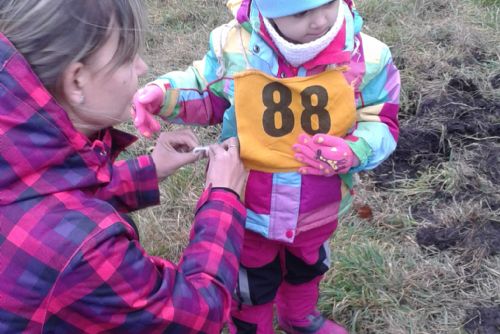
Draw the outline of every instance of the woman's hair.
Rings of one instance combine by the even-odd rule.
[[[114,68],[134,59],[142,45],[145,20],[144,7],[141,0],[1,0],[0,9],[0,32],[4,34],[27,60],[35,72],[47,88],[54,93],[58,90],[59,80],[61,75],[68,65],[74,62],[84,62],[104,44],[109,37],[111,29],[119,29],[119,44],[110,65]]]

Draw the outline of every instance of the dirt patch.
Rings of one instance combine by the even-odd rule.
[[[429,247],[434,246],[439,250],[443,250],[447,249],[456,245],[464,240],[464,233],[463,229],[455,227],[444,228],[438,227],[427,227],[419,230],[416,235],[416,240],[418,244],[425,247]]]
[[[489,221],[483,224],[476,222],[467,222],[455,227],[425,227],[418,230],[416,234],[416,240],[419,245],[427,248],[432,246],[440,250],[445,250],[449,248],[454,247],[475,251],[475,253],[480,252],[484,256],[500,254],[500,223],[493,221]]]
[[[482,307],[467,311],[466,319],[464,323],[464,328],[467,333],[474,334],[500,334],[500,305],[492,307],[486,308],[487,307]]]
[[[417,177],[418,173],[428,167],[442,162],[449,153],[445,143],[441,143],[441,135],[440,130],[434,129],[425,129],[407,125],[402,125],[400,137],[398,143],[398,147],[391,157],[375,170],[374,174],[378,185],[384,188],[389,183],[398,179],[411,178]]]
[[[417,202],[411,209],[413,220],[434,224],[420,229],[415,236],[418,244],[425,248],[432,247],[439,250],[453,249],[474,256],[479,253],[484,256],[500,254],[500,222],[475,220],[471,218],[466,222],[446,223],[435,214],[433,207],[448,207],[454,203],[474,203],[488,211],[500,210],[500,196],[497,186],[500,182],[500,102],[482,95],[477,83],[470,78],[456,77],[449,80],[444,90],[432,96],[422,97],[418,106],[407,118],[401,120],[400,133],[397,149],[387,161],[370,173],[376,187],[387,190],[399,186],[398,180],[418,179],[432,168],[441,169],[444,163],[461,172],[459,185],[451,191],[444,191],[438,187],[431,193],[423,204]],[[497,85],[498,77],[492,77],[489,82],[493,85]],[[481,57],[478,51],[476,59]],[[426,203],[435,203],[432,207]]]
[[[461,154],[470,157],[469,166],[485,177],[493,184],[500,184],[500,173],[498,168],[500,160],[500,102],[485,98],[480,93],[477,85],[471,79],[457,78],[450,79],[444,93],[436,97],[423,97],[414,115],[401,121],[400,136],[396,150],[391,157],[375,170],[372,175],[377,185],[382,188],[390,188],[394,181],[400,179],[415,178],[430,167],[436,167],[443,162],[450,161],[453,154]]]

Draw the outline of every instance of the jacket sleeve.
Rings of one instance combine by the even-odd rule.
[[[117,161],[112,165],[111,172],[110,182],[96,191],[93,196],[111,204],[120,212],[125,213],[158,204],[160,199],[156,169],[151,157],[145,155],[133,159]]]
[[[352,172],[373,169],[385,160],[395,149],[399,133],[398,114],[399,106],[400,78],[399,73],[393,62],[389,48],[381,42],[362,33],[365,64],[365,73],[360,88],[360,95],[358,100],[357,123],[353,133],[347,137],[349,145],[360,161],[360,165],[350,171]]]
[[[46,331],[70,329],[72,333],[80,331],[88,333],[103,332],[112,333],[219,333],[228,318],[231,304],[231,294],[236,285],[239,258],[242,246],[243,228],[245,217],[244,207],[232,192],[219,190],[206,190],[200,202],[191,233],[190,241],[178,265],[164,259],[147,255],[134,236],[133,232],[120,223],[114,223],[84,245],[61,275],[50,299],[45,327]]]
[[[165,100],[159,115],[163,119],[175,123],[201,125],[211,125],[221,123],[224,112],[230,105],[223,91],[228,79],[218,76],[222,60],[221,56],[217,57],[212,46],[201,61],[196,61],[184,71],[176,71],[165,74],[152,82],[164,89],[165,95]],[[210,42],[211,47],[214,43],[213,41],[215,32],[212,32]]]

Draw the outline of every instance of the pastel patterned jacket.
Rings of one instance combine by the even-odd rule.
[[[399,73],[394,65],[389,48],[382,42],[361,32],[362,19],[349,0],[341,2],[342,23],[334,40],[313,59],[298,67],[293,67],[283,58],[266,29],[260,14],[251,0],[231,0],[228,4],[236,18],[232,21],[211,31],[208,51],[202,60],[194,62],[187,70],[167,73],[153,82],[166,90],[166,97],[159,116],[171,122],[202,125],[222,124],[221,141],[234,135],[246,139],[241,143],[242,154],[261,155],[259,164],[264,168],[251,168],[244,197],[248,215],[245,227],[270,239],[292,242],[297,234],[333,221],[346,211],[352,202],[354,173],[375,168],[389,156],[395,149],[399,131],[398,118],[400,82]],[[352,115],[347,114],[345,123],[336,134],[345,137],[361,164],[345,174],[327,177],[298,174],[297,168],[279,169],[281,159],[293,160],[290,142],[283,149],[273,145],[283,143],[279,137],[284,131],[300,133],[303,129],[296,130],[299,114],[285,125],[285,113],[290,113],[290,104],[294,98],[284,86],[288,85],[288,80],[300,81],[327,73],[332,74],[341,85],[326,88],[333,95],[339,86],[352,102]],[[270,118],[272,134],[265,139],[260,128],[267,123],[259,118],[267,114],[272,107],[275,114],[282,114],[281,128],[275,119]],[[279,98],[271,98],[261,109],[253,107],[270,86],[280,94]],[[309,94],[301,105],[315,109],[319,104]],[[269,81],[263,92],[251,90],[253,84],[257,89]],[[332,114],[331,126],[335,126],[336,114]],[[249,78],[245,84],[239,82],[241,77]],[[258,120],[251,124],[245,117]],[[281,154],[286,149],[290,149],[290,154]]]
[[[98,139],[91,141],[74,129],[67,115],[43,86],[22,56],[0,32],[0,333],[219,333],[229,314],[231,294],[236,284],[239,254],[241,250],[245,212],[244,207],[234,194],[225,190],[208,189],[200,200],[191,238],[178,265],[159,257],[149,256],[140,245],[134,223],[125,213],[159,202],[158,181],[152,159],[148,156],[115,162],[116,157],[135,137],[113,129],[104,130]]]

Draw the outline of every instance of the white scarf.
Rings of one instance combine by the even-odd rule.
[[[327,33],[317,39],[307,43],[301,44],[295,44],[288,41],[281,36],[276,30],[271,22],[267,18],[263,17],[263,21],[266,28],[276,46],[287,61],[294,67],[301,65],[314,58],[331,43],[338,33],[343,24],[345,12],[343,7],[344,3],[342,0],[338,0],[340,3],[337,18],[335,24],[331,27]]]

